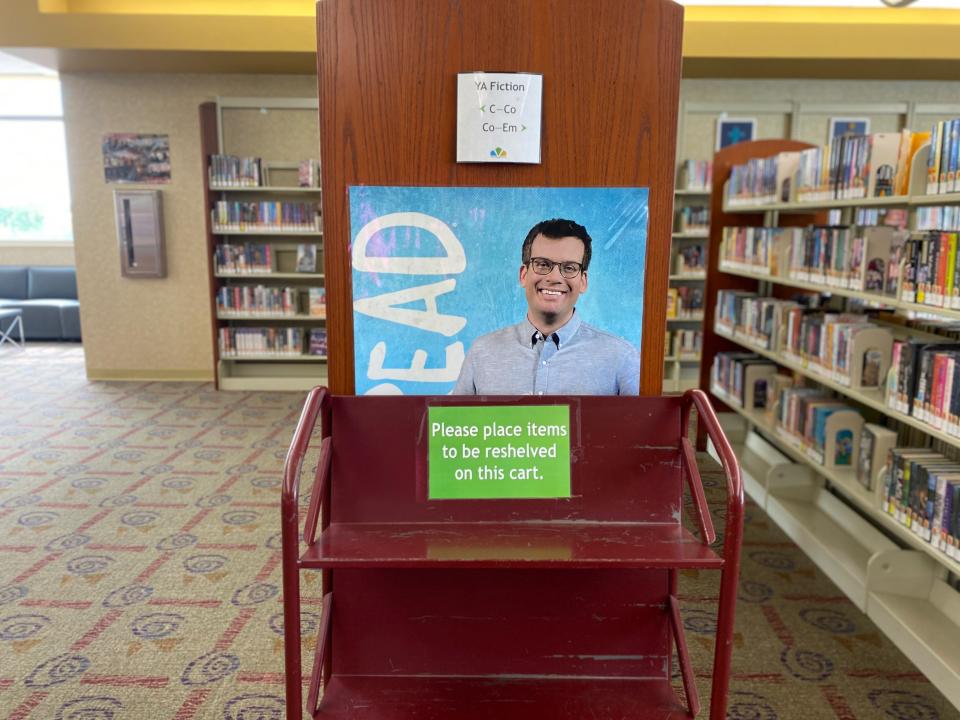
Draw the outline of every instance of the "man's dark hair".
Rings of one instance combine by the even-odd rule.
[[[528,233],[522,245],[522,261],[524,265],[529,264],[531,257],[531,249],[534,239],[541,234],[548,238],[559,239],[566,237],[576,237],[584,243],[584,253],[582,263],[582,271],[587,271],[592,253],[592,239],[585,227],[571,220],[563,219],[552,219],[542,221],[533,226]]]

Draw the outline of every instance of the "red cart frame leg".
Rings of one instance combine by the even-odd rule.
[[[281,522],[285,680],[287,720],[302,720],[303,710],[300,619],[299,532],[298,496],[300,476],[304,459],[317,421],[322,411],[322,435],[325,439],[331,435],[330,420],[329,395],[326,388],[318,387],[309,392],[286,457],[281,502]],[[318,465],[313,492],[329,491],[329,451]],[[311,504],[306,523],[313,528],[317,527],[315,515],[326,505],[326,498],[319,498]],[[329,623],[328,599],[331,588],[324,586],[325,598],[323,623]],[[318,654],[330,641],[327,633],[323,645],[318,645]]]
[[[679,605],[675,595],[671,594],[669,598],[671,625],[676,646],[685,694],[687,698],[689,712],[692,717],[696,717],[701,709],[694,675],[687,648],[685,635],[680,615]]]
[[[725,720],[731,670],[736,597],[743,526],[744,495],[739,465],[732,449],[723,432],[708,398],[702,391],[695,389],[684,392],[681,416],[681,437],[688,432],[691,409],[695,406],[698,414],[698,438],[708,436],[717,452],[727,480],[727,513],[723,542],[724,565],[721,574],[710,712],[710,720]]]
[[[311,718],[316,712],[320,689],[323,682],[326,678],[325,671],[329,658],[330,627],[332,620],[332,601],[333,595],[331,591],[324,595],[321,614],[321,623],[310,682],[307,703],[307,709]]]

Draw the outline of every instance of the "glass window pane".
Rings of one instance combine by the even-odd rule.
[[[0,198],[0,240],[72,240],[70,197],[63,121],[0,120]]]
[[[0,116],[51,116],[62,117],[62,107],[60,82],[58,77],[33,76],[0,76]]]

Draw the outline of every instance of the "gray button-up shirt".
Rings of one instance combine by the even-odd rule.
[[[589,326],[575,313],[569,322],[545,339],[528,320],[490,333],[477,339],[467,353],[457,382],[452,395],[639,395],[639,355],[635,347],[623,339]]]

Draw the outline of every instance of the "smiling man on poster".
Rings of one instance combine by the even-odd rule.
[[[592,253],[592,240],[585,227],[571,220],[554,219],[540,222],[530,229],[522,245],[519,281],[526,294],[527,314],[523,321],[479,337],[470,348],[463,363],[453,394],[466,395],[530,394],[637,395],[639,391],[639,356],[635,348],[625,340],[588,325],[576,311],[576,302],[588,287],[588,268]]]

